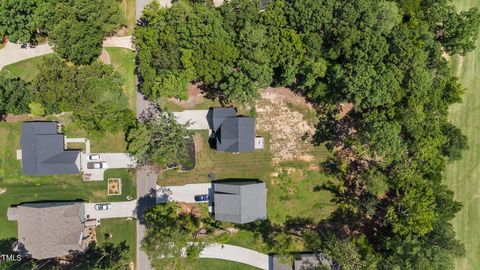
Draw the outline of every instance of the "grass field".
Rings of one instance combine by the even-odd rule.
[[[463,208],[453,222],[457,233],[457,237],[464,243],[467,251],[467,256],[456,263],[456,269],[461,270],[476,270],[480,269],[480,121],[480,41],[477,40],[476,50],[470,53],[462,59],[459,57],[454,57],[451,62],[452,68],[463,84],[468,90],[463,99],[463,103],[452,106],[450,110],[450,120],[456,125],[461,128],[464,134],[468,136],[469,142],[469,149],[464,154],[463,159],[447,166],[445,183],[455,192],[455,198],[463,203]],[[466,9],[473,6],[480,7],[480,0],[457,0],[452,2],[454,2],[459,9]]]
[[[28,59],[12,64],[6,66],[1,70],[6,74],[11,77],[19,77],[26,81],[32,81],[39,72],[39,67],[43,60],[53,54],[48,54],[50,55],[46,55]]]
[[[106,48],[107,51],[110,57],[111,63],[114,67],[116,71],[120,73],[123,78],[124,82],[124,86],[123,87],[125,95],[129,98],[129,104],[131,109],[135,111],[136,99],[136,83],[134,71],[135,69],[135,65],[134,61],[135,59],[135,55],[133,51],[123,48]]]
[[[116,218],[114,219],[105,219],[101,220],[101,225],[96,229],[96,233],[97,241],[101,244],[107,241],[117,244],[123,241],[126,241],[126,243],[129,247],[129,256],[132,262],[136,262],[136,220],[127,220],[123,218]],[[105,234],[110,234],[111,238],[106,239]]]

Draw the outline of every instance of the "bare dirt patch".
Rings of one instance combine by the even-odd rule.
[[[182,100],[174,98],[170,98],[170,101],[181,106],[185,109],[191,109],[200,104],[204,101],[204,95],[202,89],[202,84],[200,83],[190,83],[188,87],[188,99],[186,100]]]
[[[314,157],[305,153],[311,145],[310,140],[315,131],[314,126],[306,120],[303,114],[292,109],[289,103],[308,108],[313,109],[310,104],[307,103],[305,99],[286,88],[268,88],[262,91],[262,99],[256,106],[257,115],[256,126],[257,130],[267,132],[271,134],[270,143],[270,150],[272,154],[272,160],[275,165],[283,161],[294,160],[300,160],[309,162],[314,160]]]
[[[46,118],[39,116],[34,116],[29,114],[25,114],[17,115],[8,114],[5,118],[5,121],[8,122],[21,122],[39,120],[43,120]]]
[[[122,192],[121,187],[121,179],[119,178],[109,178],[108,181],[108,195],[121,195]]]

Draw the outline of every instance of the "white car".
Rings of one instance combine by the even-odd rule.
[[[103,204],[97,204],[93,207],[98,211],[107,210],[111,209],[111,204],[107,203]]]
[[[101,157],[99,156],[101,155],[95,154],[91,155],[88,155],[88,159],[91,160],[100,160]]]

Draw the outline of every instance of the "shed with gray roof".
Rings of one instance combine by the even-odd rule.
[[[22,147],[22,170],[24,175],[39,176],[59,174],[75,174],[80,172],[80,151],[76,150],[65,150],[65,138],[63,134],[58,133],[58,122],[25,122],[22,126],[21,149]]]
[[[45,259],[65,256],[73,252],[84,252],[86,245],[83,240],[84,236],[84,202],[50,202],[48,203],[27,203],[8,208],[7,213],[8,220],[18,222],[18,250],[21,256],[30,256],[36,259]]]
[[[247,223],[266,218],[266,203],[267,191],[265,183],[258,180],[250,179],[227,179],[214,182],[214,193],[213,204],[214,202],[213,212],[216,220],[241,224]]]
[[[215,139],[215,146],[216,150],[226,152],[247,152],[255,150],[255,123],[252,118],[243,116],[237,116],[234,108],[211,108],[208,115],[209,124],[213,132]]]

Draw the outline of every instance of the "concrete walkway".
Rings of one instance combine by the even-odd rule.
[[[231,245],[225,244],[213,244],[206,247],[201,253],[199,257],[202,258],[227,260],[245,264],[253,266],[262,269],[269,270],[270,266],[269,259],[269,255],[258,252],[253,250]]]
[[[0,70],[5,66],[11,64],[31,58],[42,56],[48,54],[53,53],[53,49],[49,44],[45,44],[39,45],[33,48],[27,47],[22,49],[22,45],[13,43],[7,43],[5,47],[0,50]],[[104,40],[103,45],[105,47],[118,47],[125,48],[133,50],[134,46],[133,47],[132,36],[126,36],[124,37],[110,37]]]

